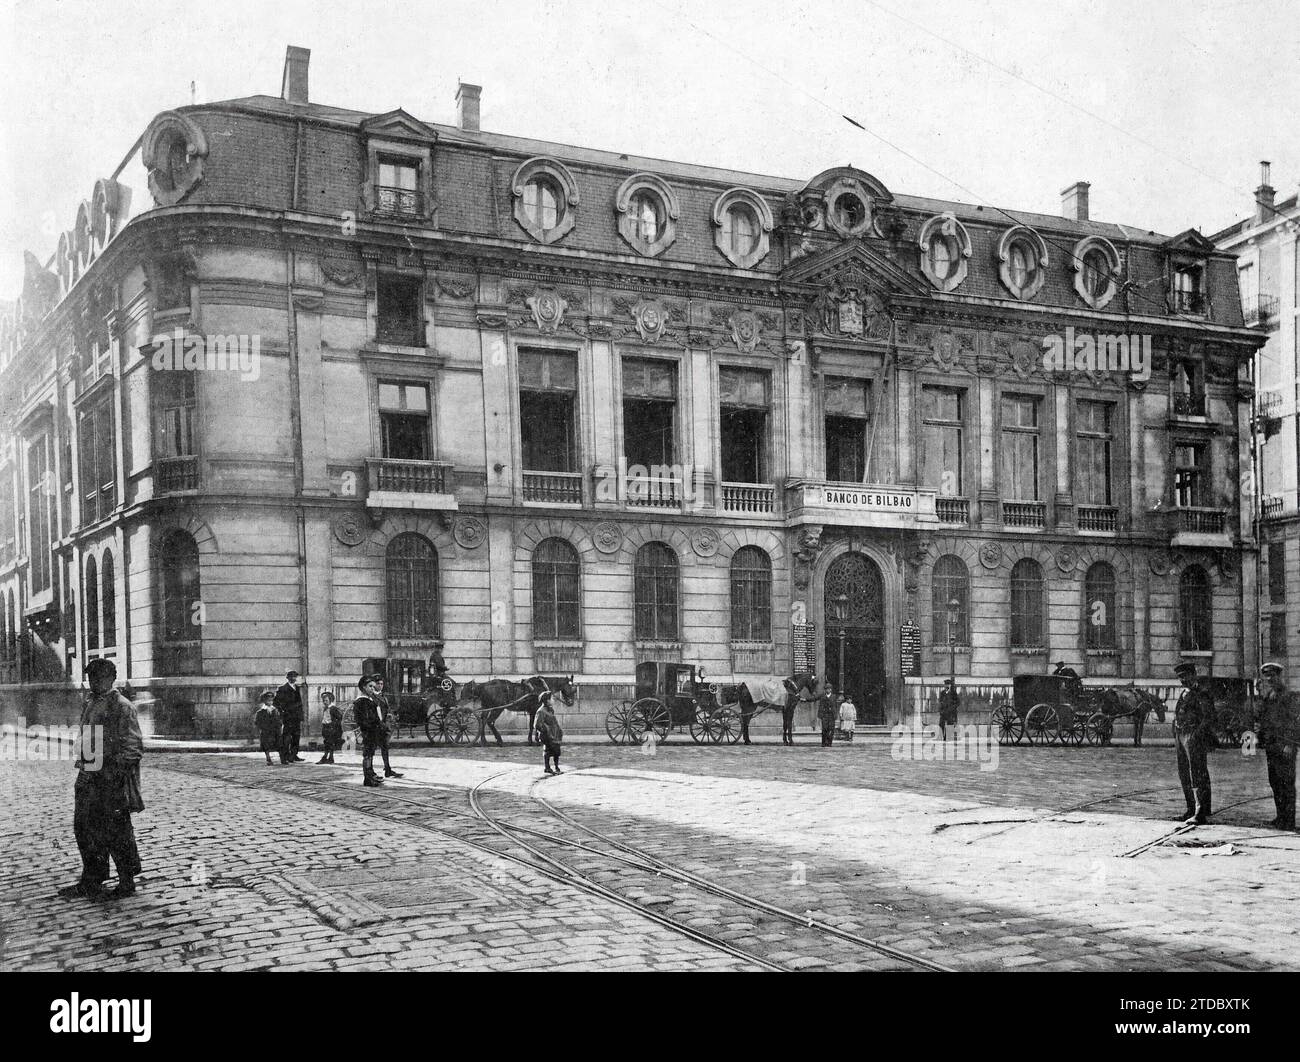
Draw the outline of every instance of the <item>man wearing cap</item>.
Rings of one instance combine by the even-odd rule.
[[[1260,702],[1257,715],[1257,731],[1259,743],[1264,747],[1267,761],[1269,782],[1274,798],[1277,815],[1268,825],[1279,829],[1292,830],[1296,829],[1296,766],[1297,746],[1300,742],[1300,704],[1295,693],[1287,688],[1282,666],[1272,661],[1260,667],[1267,688]]]
[[[1184,688],[1175,709],[1174,732],[1177,749],[1177,767],[1187,809],[1181,819],[1199,825],[1205,823],[1211,813],[1211,786],[1207,758],[1210,732],[1214,716],[1213,699],[1200,685],[1196,665],[1186,660],[1174,669]]]
[[[431,655],[429,661],[429,671],[434,677],[436,681],[446,676],[448,671],[443,654],[443,649],[445,644],[443,640],[439,639],[434,641]]]
[[[303,709],[301,693],[297,685],[298,675],[297,671],[289,670],[286,675],[286,682],[280,686],[276,692],[273,703],[275,708],[280,712],[282,727],[283,762],[288,763],[301,762],[299,754]]]
[[[139,783],[139,767],[144,749],[135,706],[114,688],[117,667],[110,661],[99,657],[89,662],[85,673],[91,689],[81,712],[74,805],[74,832],[84,866],[79,882],[59,890],[60,896],[115,900],[135,893],[134,877],[142,872],[130,814],[144,809]],[[105,891],[110,857],[118,873],[118,885],[114,891]]]

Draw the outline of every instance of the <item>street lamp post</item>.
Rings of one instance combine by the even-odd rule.
[[[848,616],[848,595],[840,594],[833,599],[832,618],[839,628],[838,635],[838,666],[836,676],[836,684],[842,693],[845,687],[844,676],[844,662],[846,633],[845,626]]]
[[[950,675],[955,682],[955,657],[956,635],[956,625],[959,617],[960,601],[954,597],[948,603],[947,614],[950,651]]]

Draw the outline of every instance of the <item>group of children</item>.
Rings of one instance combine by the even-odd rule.
[[[268,765],[273,765],[272,752],[278,753],[280,764],[290,762],[285,757],[282,742],[283,723],[280,712],[274,705],[274,693],[268,690],[261,694],[254,720],[260,739],[260,747]],[[322,693],[322,741],[324,753],[318,763],[325,764],[335,764],[334,753],[343,747],[343,737],[342,712],[333,693],[326,691]]]
[[[534,728],[544,748],[544,769],[547,774],[562,774],[559,764],[562,749],[563,731],[552,703],[553,694],[547,690],[541,695],[539,707],[534,720]],[[261,695],[259,706],[255,714],[255,723],[260,739],[260,746],[268,765],[273,765],[272,752],[279,754],[281,764],[286,763],[282,743],[282,722],[279,710],[274,705],[274,693],[268,690]],[[322,735],[324,754],[318,762],[322,764],[335,764],[334,753],[343,747],[343,715],[332,692],[322,692]]]

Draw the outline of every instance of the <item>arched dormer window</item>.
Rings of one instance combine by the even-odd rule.
[[[681,211],[677,195],[665,181],[652,173],[638,173],[624,181],[616,194],[615,205],[620,236],[637,252],[647,257],[655,257],[669,247],[676,238],[676,223]]]
[[[971,241],[968,232],[952,212],[931,217],[922,227],[918,239],[921,255],[921,270],[937,290],[946,292],[954,290],[965,280],[972,251]]]
[[[734,188],[725,192],[715,201],[712,213],[715,245],[723,256],[737,268],[748,269],[764,259],[770,250],[769,236],[774,224],[771,209],[763,198],[749,189]]]
[[[1047,245],[1040,235],[1025,225],[1010,228],[1002,237],[998,244],[999,276],[1004,287],[1017,299],[1028,300],[1038,293],[1045,281],[1048,262]]]
[[[580,197],[578,187],[570,171],[555,158],[535,157],[524,162],[516,171],[511,183],[514,219],[534,241],[547,245],[557,242],[576,226]]]
[[[1077,293],[1086,304],[1095,309],[1103,309],[1114,297],[1119,287],[1120,257],[1118,251],[1107,239],[1093,236],[1079,241],[1074,247],[1069,265],[1074,277],[1074,286]]]

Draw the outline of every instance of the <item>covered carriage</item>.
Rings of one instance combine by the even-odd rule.
[[[741,713],[736,698],[736,688],[703,680],[698,665],[658,661],[646,661],[637,665],[635,673],[635,700],[616,703],[606,716],[606,732],[616,744],[643,744],[652,733],[656,742],[665,742],[673,729],[689,728],[692,737],[697,743],[734,744],[741,738]]]
[[[1019,744],[1025,740],[1034,745],[1081,745],[1086,741],[1091,744],[1104,744],[1109,741],[1113,728],[1113,717],[1098,704],[1099,692],[1086,689],[1075,677],[1063,675],[1017,675],[1013,681],[1013,700],[995,706],[991,719],[997,728],[1000,745]]]

